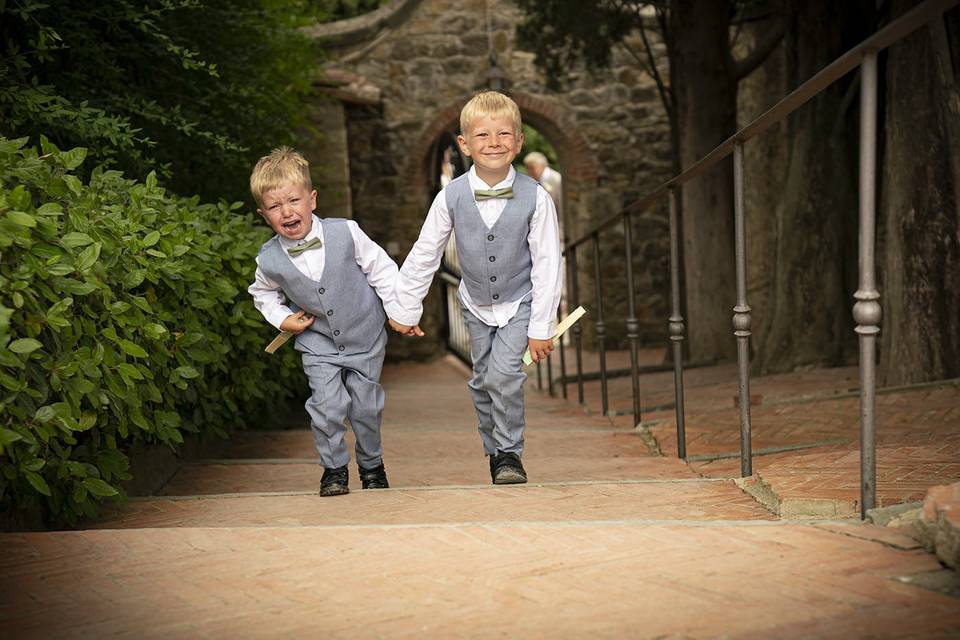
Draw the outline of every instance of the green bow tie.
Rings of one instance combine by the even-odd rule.
[[[322,247],[322,240],[318,237],[316,237],[304,243],[287,249],[288,254],[292,256],[298,255],[310,249]]]
[[[485,189],[474,190],[475,200],[480,201],[498,198],[513,198],[513,193],[512,186],[506,188],[483,190]]]

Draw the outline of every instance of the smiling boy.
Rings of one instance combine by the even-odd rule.
[[[457,138],[461,151],[474,161],[469,172],[452,181],[437,195],[427,215],[419,237],[400,270],[394,302],[388,309],[391,327],[406,335],[424,335],[417,324],[422,314],[422,304],[452,231],[455,235],[462,276],[458,294],[471,338],[473,375],[468,384],[477,414],[479,431],[494,484],[524,483],[528,479],[521,461],[525,430],[522,357],[528,347],[535,362],[547,356],[552,349],[552,337],[563,277],[557,216],[552,199],[534,179],[515,171],[511,164],[522,148],[523,138],[519,109],[514,101],[497,91],[478,93],[464,107],[460,115],[461,135]]]
[[[276,234],[259,250],[255,280],[248,289],[257,308],[273,326],[296,335],[295,348],[302,353],[302,363],[313,393],[305,405],[311,419],[315,443],[324,471],[321,481],[320,496],[348,494],[348,464],[350,456],[344,437],[346,432],[345,419],[349,419],[356,438],[356,453],[363,489],[388,488],[382,457],[380,430],[385,395],[379,382],[387,339],[382,303],[390,300],[398,271],[395,262],[351,220],[328,218],[320,220],[315,214],[317,192],[313,190],[307,161],[298,153],[285,146],[260,159],[251,175],[250,184],[259,212]]]

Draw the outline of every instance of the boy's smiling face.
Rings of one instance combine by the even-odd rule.
[[[518,131],[514,120],[508,116],[477,116],[470,124],[469,131],[461,134],[457,139],[462,152],[474,160],[477,175],[489,185],[492,186],[505,179],[509,172],[509,167],[522,148],[523,138],[522,131]]]
[[[310,232],[312,224],[312,213],[316,206],[317,190],[309,192],[304,186],[297,184],[290,184],[265,192],[262,196],[262,208],[257,210],[278,235],[293,240],[301,240]]]

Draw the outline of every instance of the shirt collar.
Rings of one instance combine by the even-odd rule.
[[[497,189],[512,186],[516,176],[516,172],[512,164],[509,168],[508,174],[504,180],[491,187],[476,175],[475,165],[472,165],[468,173],[468,180],[472,189],[474,190],[483,189]]]
[[[312,214],[311,228],[307,235],[303,239],[295,240],[283,237],[278,235],[278,237],[282,247],[286,249],[294,247],[302,243],[310,240],[316,237],[322,237],[322,232],[320,219],[314,214]]]

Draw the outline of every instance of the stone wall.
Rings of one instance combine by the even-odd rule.
[[[395,0],[373,15],[349,21],[353,25],[324,25],[311,30],[327,50],[324,74],[355,77],[379,90],[379,102],[374,105],[347,105],[344,111],[349,153],[350,201],[353,217],[394,256],[401,260],[412,246],[432,198],[429,155],[432,145],[445,131],[457,132],[459,109],[475,92],[487,88],[490,68],[488,42],[492,42],[498,64],[506,76],[506,91],[519,103],[524,119],[544,134],[558,152],[559,168],[564,177],[565,230],[571,240],[667,179],[670,173],[668,123],[654,84],[623,51],[617,51],[611,69],[595,72],[576,69],[568,86],[559,91],[547,90],[530,54],[516,48],[513,31],[523,14],[508,0],[492,0],[489,26],[485,0]],[[647,343],[664,344],[669,301],[668,240],[665,203],[633,220],[635,283],[642,339]],[[608,336],[622,336],[626,307],[622,225],[602,234],[601,258]],[[442,310],[437,290],[428,296],[423,325],[429,337],[421,341],[391,339],[391,357],[425,357],[442,351]],[[581,301],[593,309],[592,248],[588,243],[579,249]],[[592,335],[592,323],[586,323],[587,336]]]

